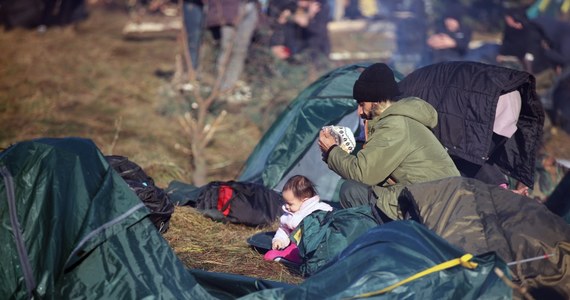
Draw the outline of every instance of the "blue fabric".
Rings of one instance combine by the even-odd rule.
[[[380,290],[434,266],[449,260],[461,257],[465,252],[451,245],[424,226],[412,221],[395,221],[371,229],[357,239],[317,273],[296,286],[265,290],[250,294],[240,299],[345,299],[366,293]],[[373,297],[375,299],[512,299],[512,290],[494,273],[493,268],[500,268],[505,274],[509,274],[505,263],[492,252],[472,258],[478,265],[474,270],[458,266],[430,274],[405,284],[387,293]]]
[[[183,3],[183,10],[184,24],[186,31],[188,46],[192,63],[193,68],[197,69],[199,65],[199,51],[202,37],[203,29],[204,15],[203,6],[198,4],[190,3]]]

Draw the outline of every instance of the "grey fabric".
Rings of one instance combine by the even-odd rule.
[[[220,87],[222,91],[230,89],[234,86],[242,73],[249,45],[259,17],[255,3],[249,2],[240,5],[240,22],[236,26],[228,25],[221,26],[221,50],[217,60],[218,74],[224,72]]]
[[[474,179],[459,177],[454,177],[431,182],[410,185],[399,195],[399,204],[403,214],[416,219],[452,244],[476,255],[492,251],[496,252],[506,263],[553,253],[554,257],[522,264],[512,268],[515,279],[530,287],[551,287],[570,297],[570,226],[563,219],[549,211],[545,206],[531,199],[493,185],[486,184]]]

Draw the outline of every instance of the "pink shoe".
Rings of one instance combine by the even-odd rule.
[[[271,250],[267,252],[264,256],[264,259],[270,261],[276,260],[277,261],[281,259],[281,258],[297,264],[301,264],[302,263],[302,259],[300,256],[299,251],[296,245],[297,244],[291,243],[289,246],[282,250]]]

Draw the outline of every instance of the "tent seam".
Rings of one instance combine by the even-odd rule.
[[[145,206],[144,203],[141,202],[116,218],[110,221],[105,223],[88,234],[82,239],[70,254],[67,259],[65,265],[67,265],[73,256],[77,254],[82,246],[95,236],[108,228],[120,222],[125,219],[131,215],[136,211]]]
[[[27,290],[28,298],[31,300],[33,291],[36,287],[36,283],[30,263],[29,257],[23,239],[21,227],[17,217],[15,198],[15,191],[13,178],[9,170],[4,166],[0,166],[0,173],[4,178],[4,182],[6,187],[7,199],[9,210],[10,220],[12,228],[12,232],[14,237],[21,265],[22,265],[22,272],[24,277]]]

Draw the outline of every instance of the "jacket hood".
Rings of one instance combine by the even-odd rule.
[[[438,126],[432,130],[443,146],[447,148],[450,156],[463,159],[480,166],[486,162],[492,145],[493,127],[498,99],[503,94],[517,90],[521,93],[522,99],[521,113],[517,123],[517,130],[513,138],[508,139],[495,155],[494,163],[506,174],[532,187],[534,183],[536,153],[540,147],[544,122],[544,110],[536,90],[535,77],[526,72],[493,65],[466,61],[454,61],[429,65],[415,70],[399,82],[399,87],[404,96],[419,97],[432,105],[438,111]]]
[[[382,113],[378,119],[379,120],[383,119],[389,116],[405,116],[415,120],[430,128],[436,127],[438,121],[437,112],[432,105],[425,101],[419,98],[415,97],[408,97],[393,103]]]

